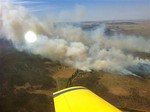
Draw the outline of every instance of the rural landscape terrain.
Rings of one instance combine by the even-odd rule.
[[[85,71],[79,69],[77,75],[74,77],[71,76],[76,72],[77,68],[71,67],[58,61],[52,60],[24,51],[19,51],[14,48],[12,42],[1,38],[0,41],[0,112],[54,112],[54,106],[52,93],[56,91],[68,87],[80,85],[85,87],[92,91],[96,94],[115,106],[125,112],[150,112],[150,74],[136,72],[136,76],[132,75],[126,75],[117,73],[113,73],[101,70],[97,70]],[[93,22],[83,22],[81,26],[82,30],[91,30],[100,25],[103,24],[105,25],[105,31],[106,35],[113,35],[117,34],[130,35],[142,36],[143,38],[150,39],[150,21],[146,20],[140,21],[115,21]],[[150,54],[142,52],[132,52],[133,55],[140,57],[144,59],[150,59]],[[145,69],[141,67],[140,69]],[[72,77],[71,81],[69,79]],[[66,84],[70,81],[68,85]]]

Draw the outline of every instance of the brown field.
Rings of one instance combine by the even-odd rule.
[[[107,101],[116,106],[122,110],[126,110],[128,112],[149,112],[150,110],[150,90],[147,88],[150,88],[150,79],[143,79],[138,77],[132,76],[128,76],[112,74],[102,72],[99,72],[95,73],[89,73],[85,76],[83,78],[83,76],[79,74],[79,76],[75,78],[73,82],[72,81],[72,86],[77,85],[81,85],[86,87],[94,92],[98,95],[103,98]]]
[[[108,22],[106,26],[111,29],[115,30],[121,33],[132,35],[141,36],[150,38],[150,20],[146,20],[148,21],[119,21],[119,22],[117,21],[114,23],[115,22],[109,23]]]

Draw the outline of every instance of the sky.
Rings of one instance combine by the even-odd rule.
[[[150,0],[11,0],[11,1],[20,3],[30,10],[31,13],[35,15],[35,16],[42,17],[48,16],[54,19],[56,19],[56,18],[61,21],[91,21],[110,20],[117,20],[140,19],[150,19]]]

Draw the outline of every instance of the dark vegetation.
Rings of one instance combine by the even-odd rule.
[[[0,112],[53,112],[54,109],[53,104],[52,97],[53,96],[49,97],[43,94],[33,94],[29,93],[26,89],[20,89],[20,90],[16,92],[15,89],[16,86],[22,86],[26,84],[24,83],[28,83],[32,86],[41,85],[40,90],[49,90],[53,88],[56,88],[56,83],[54,79],[49,76],[54,72],[53,69],[49,70],[47,68],[51,66],[45,64],[46,61],[51,61],[49,60],[40,58],[39,56],[33,55],[24,52],[20,52],[16,51],[12,46],[12,43],[9,42],[4,40],[0,40]]]
[[[16,94],[12,93],[4,97],[1,97],[0,107],[0,111],[3,112],[53,112],[54,110],[52,102],[53,102],[52,99],[53,98],[49,98],[45,95],[39,94],[30,94],[25,91],[21,90],[23,91],[20,91],[20,92]]]

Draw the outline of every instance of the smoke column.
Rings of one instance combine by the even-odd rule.
[[[49,22],[45,21],[40,21],[36,18],[30,15],[26,9],[22,6],[17,5],[13,5],[9,3],[0,5],[0,38],[4,37],[4,39],[11,40],[16,49],[20,51],[25,51],[29,53],[33,53],[52,60],[56,60],[60,62],[79,69],[88,71],[93,70],[97,70],[97,71],[101,70],[114,73],[133,75],[136,75],[136,73],[141,72],[141,66],[144,67],[145,74],[150,74],[150,61],[147,59],[142,59],[138,57],[134,57],[131,53],[125,53],[125,51],[150,53],[150,39],[145,39],[141,37],[120,35],[115,35],[110,38],[104,34],[104,27],[99,27],[94,30],[90,31],[85,31],[81,28],[73,25],[61,24],[53,24],[50,19]],[[31,44],[25,41],[24,36],[28,31],[32,31],[36,33],[37,37],[37,41]]]

